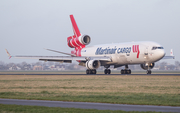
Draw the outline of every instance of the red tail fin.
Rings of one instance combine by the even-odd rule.
[[[70,18],[72,23],[74,34],[77,38],[78,37],[81,35],[79,29],[73,16],[74,15],[70,15]]]

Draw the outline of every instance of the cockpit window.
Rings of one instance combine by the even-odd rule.
[[[153,47],[152,50],[161,49],[165,49],[162,47]]]

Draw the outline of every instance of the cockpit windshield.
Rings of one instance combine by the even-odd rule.
[[[162,47],[153,47],[152,50],[161,49],[165,49]]]

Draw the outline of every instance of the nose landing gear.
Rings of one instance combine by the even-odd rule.
[[[151,70],[147,70],[147,74],[151,74]]]

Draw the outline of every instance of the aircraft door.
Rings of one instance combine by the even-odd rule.
[[[148,45],[145,50],[144,55],[148,55]]]
[[[151,49],[149,46],[147,46],[144,53],[144,57],[145,61],[151,61],[152,60],[152,56],[151,52],[150,48]]]

